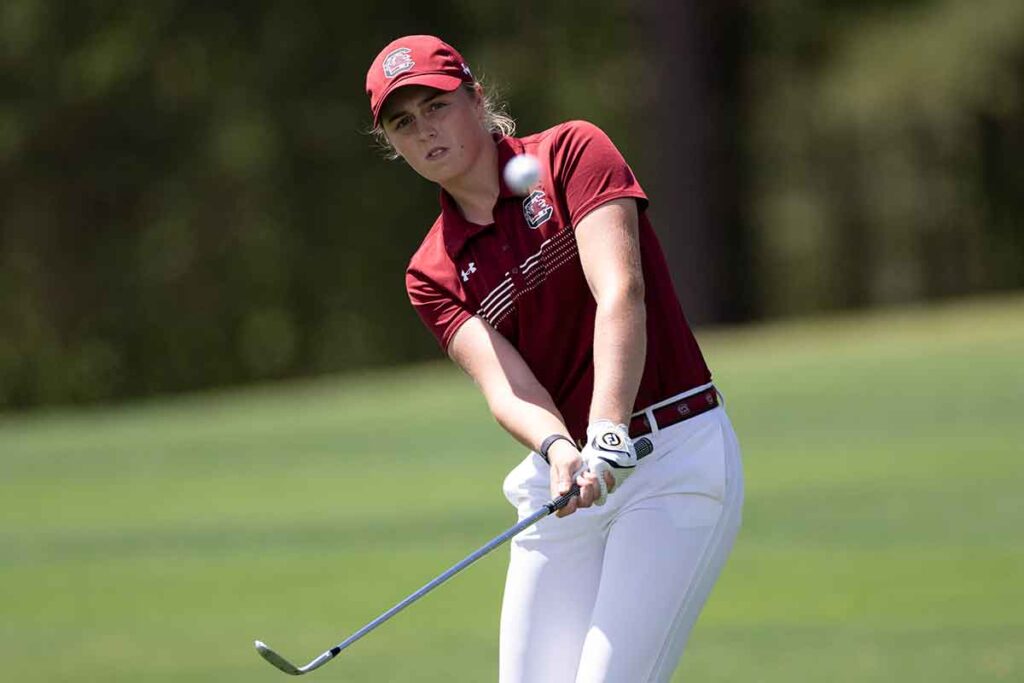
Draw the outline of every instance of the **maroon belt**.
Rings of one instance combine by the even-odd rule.
[[[713,386],[697,393],[671,402],[652,411],[654,420],[659,430],[699,415],[719,406],[719,399],[717,391]],[[629,436],[634,439],[649,434],[653,431],[652,426],[649,422],[647,411],[632,418],[629,424]]]

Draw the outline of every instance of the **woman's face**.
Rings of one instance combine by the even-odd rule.
[[[407,86],[396,91],[386,100],[380,119],[385,133],[397,152],[415,171],[428,180],[444,185],[458,178],[469,171],[484,145],[491,142],[490,134],[484,129],[482,122],[483,111],[481,100],[460,87],[450,93],[423,86]]]

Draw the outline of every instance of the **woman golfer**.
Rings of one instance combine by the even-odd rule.
[[[740,524],[743,490],[739,447],[704,360],[675,295],[663,255],[647,216],[648,200],[622,155],[599,127],[574,120],[530,136],[515,138],[512,121],[495,109],[459,52],[435,36],[411,35],[388,44],[373,61],[365,81],[377,134],[417,173],[440,187],[440,213],[407,267],[406,286],[413,307],[450,357],[477,382],[497,422],[532,452],[505,478],[504,493],[522,516],[578,483],[582,492],[566,508],[513,539],[501,617],[500,674],[501,683],[634,683],[669,680],[681,657],[688,636],[729,553]],[[523,153],[540,160],[540,178],[524,192],[511,190],[500,173],[508,161]]]

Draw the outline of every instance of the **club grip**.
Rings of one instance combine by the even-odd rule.
[[[549,509],[549,514],[561,509],[564,508],[573,497],[579,495],[580,491],[579,485],[574,482],[569,491],[561,496],[553,500],[545,506]]]

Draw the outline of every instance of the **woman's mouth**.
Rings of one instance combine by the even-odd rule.
[[[430,149],[426,156],[426,161],[434,161],[439,159],[445,155],[448,151],[448,147],[437,147]]]

